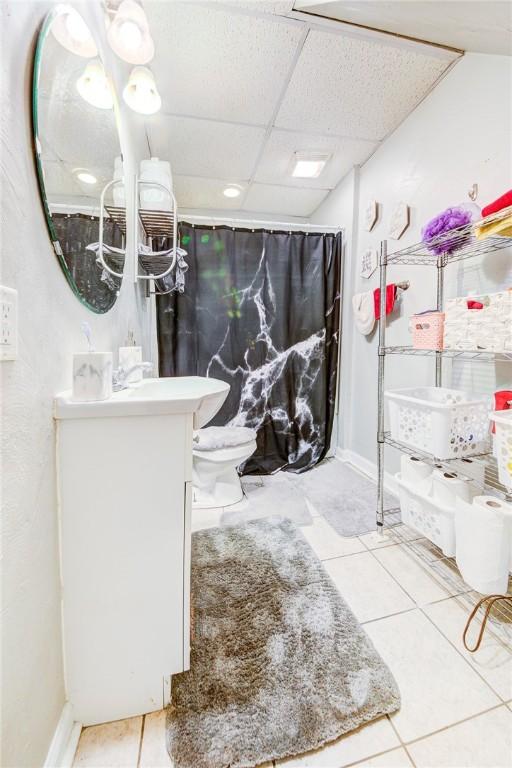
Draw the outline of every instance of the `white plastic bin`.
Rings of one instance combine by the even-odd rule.
[[[495,440],[496,456],[498,467],[499,482],[508,488],[512,489],[512,409],[504,411],[495,411],[490,414],[490,419],[496,424]]]
[[[501,594],[507,591],[511,555],[511,543],[512,505],[494,497],[486,496],[476,496],[471,505],[461,499],[457,499],[455,518],[456,546],[456,562],[464,580],[470,587],[483,594]]]
[[[447,557],[453,557],[455,553],[455,509],[443,505],[432,496],[432,484],[429,478],[414,487],[402,480],[401,473],[395,475],[398,486],[402,522],[417,531],[438,546]]]
[[[487,452],[490,448],[488,415],[489,411],[489,397],[477,395],[458,390],[439,387],[419,387],[384,392],[389,411],[391,438],[414,448],[428,453],[439,459],[459,458]]]

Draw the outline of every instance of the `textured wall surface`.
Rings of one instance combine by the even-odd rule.
[[[348,373],[350,366],[353,339],[350,331],[351,313],[350,293],[354,278],[355,263],[350,254],[355,250],[355,240],[357,236],[357,227],[356,223],[357,209],[356,205],[359,181],[359,168],[354,168],[337,188],[317,210],[311,219],[311,223],[343,227],[343,251],[342,302],[341,312],[342,338],[339,361],[341,374],[338,379],[337,419],[333,429],[332,449],[345,446],[349,438],[349,429],[350,421],[348,417],[351,410],[349,380]]]
[[[315,213],[314,220],[353,226],[354,236],[348,246],[344,303],[346,313],[343,333],[341,385],[344,396],[340,417],[343,424],[341,446],[356,452],[372,462],[376,461],[377,334],[363,336],[355,329],[349,304],[353,293],[379,287],[378,270],[368,281],[360,276],[360,256],[368,247],[379,248],[381,239],[387,238],[392,211],[400,200],[411,206],[411,225],[399,241],[389,241],[390,252],[420,240],[422,225],[445,207],[469,201],[467,192],[475,181],[479,186],[478,203],[483,206],[509,188],[512,175],[512,58],[479,54],[466,54],[430,94],[360,169],[352,220],[350,200],[354,189],[353,178],[347,177]],[[445,269],[446,297],[464,295],[473,290],[491,291],[512,285],[512,260],[509,248],[482,258],[457,263]],[[399,311],[388,321],[387,344],[411,344],[407,318],[412,314],[435,306],[435,268],[398,266],[388,270],[388,282],[410,279],[411,287],[404,295]],[[429,358],[388,358],[386,384],[388,388],[434,384],[434,366]],[[506,373],[499,367],[481,365],[461,366],[454,370],[454,385],[489,392],[505,383]],[[360,227],[364,210],[370,199],[379,201],[381,210],[377,223],[370,233]],[[389,470],[396,468],[396,458],[388,450]]]
[[[1,221],[1,283],[19,291],[19,355],[17,361],[0,363],[3,402],[2,415],[2,541],[3,545],[2,602],[2,752],[0,763],[7,768],[42,766],[65,699],[60,624],[60,602],[54,423],[52,416],[52,396],[70,385],[71,355],[85,347],[79,325],[85,319],[92,325],[97,349],[116,349],[130,327],[144,343],[148,355],[149,319],[146,303],[128,280],[124,281],[120,299],[108,314],[100,316],[88,312],[74,297],[60,269],[49,242],[37,186],[31,144],[30,102],[32,54],[38,28],[51,2],[2,2]]]

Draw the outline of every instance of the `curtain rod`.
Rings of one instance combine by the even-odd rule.
[[[294,222],[266,221],[266,220],[237,219],[225,217],[217,217],[194,215],[187,216],[186,214],[182,214],[179,221],[192,222],[196,221],[204,223],[234,226],[232,225],[245,225],[251,228],[257,228],[262,227],[272,229],[283,229],[288,230],[292,228],[307,229],[317,229],[321,232],[334,231],[341,231],[343,227],[339,226],[317,224],[313,224]]]

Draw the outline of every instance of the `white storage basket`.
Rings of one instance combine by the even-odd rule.
[[[438,546],[448,558],[455,556],[455,508],[447,507],[441,504],[431,496],[431,483],[427,480],[415,488],[402,480],[401,473],[395,475],[398,486],[402,522],[417,531]]]
[[[512,490],[512,409],[503,411],[495,411],[491,413],[490,417],[496,426],[495,439],[499,481],[508,488]]]
[[[463,391],[438,387],[420,387],[411,389],[402,389],[385,392],[385,396],[389,410],[391,438],[414,448],[428,453],[439,459],[459,458],[487,452],[489,448],[489,397],[470,394]]]

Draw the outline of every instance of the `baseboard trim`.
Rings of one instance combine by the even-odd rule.
[[[53,736],[43,768],[71,768],[74,759],[82,727],[81,723],[78,722],[73,719],[73,713],[71,704],[67,701],[64,706]]]
[[[335,457],[344,462],[352,464],[356,468],[376,482],[377,476],[377,465],[356,452],[348,449],[337,448]],[[398,497],[398,486],[395,479],[391,473],[385,471],[384,476],[384,482],[385,490]]]

